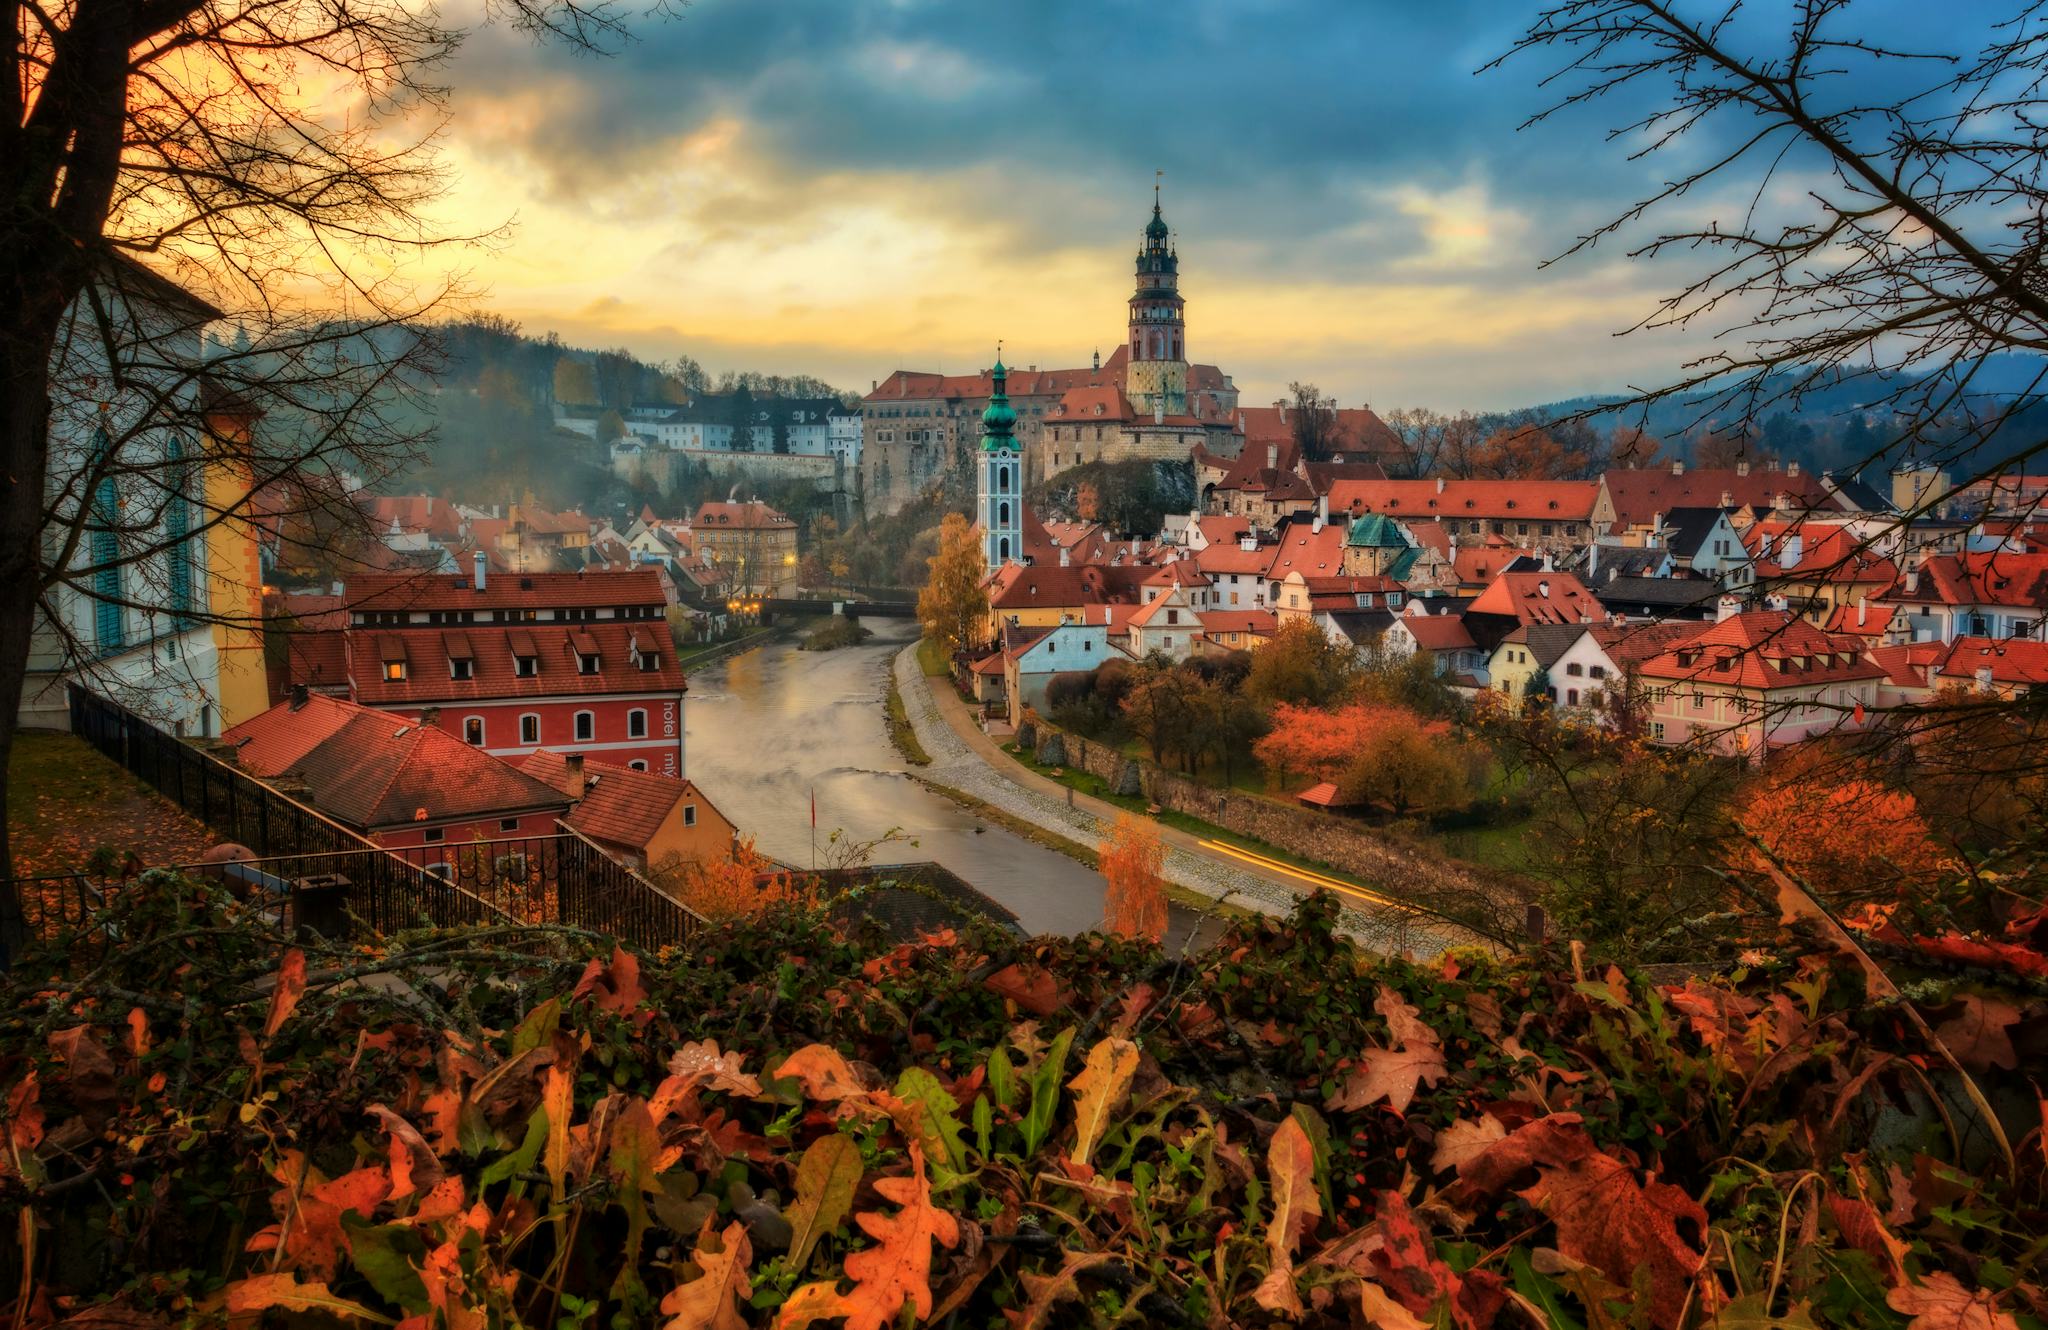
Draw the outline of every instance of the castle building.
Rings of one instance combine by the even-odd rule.
[[[1022,457],[1014,432],[1017,416],[1006,395],[1007,370],[999,358],[989,373],[991,392],[989,403],[983,412],[979,464],[977,515],[986,566],[993,570],[1010,561],[1023,562],[1023,528]]]
[[[1019,487],[1030,486],[1086,463],[1144,458],[1183,460],[1200,444],[1218,455],[1235,456],[1241,429],[1235,385],[1217,366],[1189,363],[1184,299],[1178,285],[1178,255],[1158,198],[1143,233],[1128,310],[1128,334],[1107,360],[1097,353],[1086,368],[1041,370],[1037,365],[1007,370],[1006,399],[1015,416],[1014,445],[1021,459]],[[955,376],[900,370],[875,384],[862,404],[860,470],[869,515],[893,513],[966,468],[975,438],[972,422],[988,409],[996,393],[992,372]]]

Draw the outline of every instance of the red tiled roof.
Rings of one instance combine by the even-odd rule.
[[[360,611],[420,610],[477,610],[511,608],[614,608],[656,606],[664,603],[659,573],[650,567],[605,574],[563,573],[495,574],[488,577],[483,591],[468,585],[468,575],[426,574],[369,574],[349,579],[350,608]]]
[[[1461,616],[1425,614],[1412,614],[1399,617],[1399,622],[1416,641],[1421,648],[1434,652],[1473,648],[1477,645]]]
[[[1405,456],[1409,450],[1400,437],[1370,408],[1337,408],[1332,450],[1345,453],[1360,452]],[[1234,421],[1245,436],[1247,451],[1255,444],[1294,439],[1294,421],[1289,418],[1292,408],[1266,407],[1239,407]]]
[[[593,840],[645,851],[678,803],[691,799],[710,807],[710,801],[689,781],[588,759],[583,763],[582,791],[574,791],[568,763],[562,754],[541,748],[519,762],[520,771],[576,801],[562,821],[571,829]]]
[[[1203,629],[1208,635],[1237,632],[1270,635],[1277,631],[1277,619],[1273,612],[1265,610],[1220,610],[1203,612],[1200,616]]]
[[[1523,623],[1546,623],[1603,622],[1606,616],[1604,608],[1575,576],[1565,572],[1537,572],[1502,573],[1468,606],[1467,613],[1512,617]]]
[[[452,538],[460,534],[462,520],[454,505],[430,495],[397,495],[393,496],[367,496],[366,511],[381,533],[395,520],[402,531],[424,531],[437,537]]]
[[[315,808],[359,828],[368,829],[416,822],[503,816],[526,811],[565,808],[567,801],[554,789],[438,727],[421,725],[336,698],[312,697],[298,711],[284,702],[226,732],[223,741],[237,745],[241,766],[260,777],[290,776],[310,788]]]
[[[988,585],[992,609],[1017,610],[1035,607],[1066,607],[1098,604],[1108,598],[1107,582],[1111,570],[1099,565],[1061,567],[1054,565],[1022,565],[1010,563],[992,574]]]
[[[1784,610],[1738,613],[1670,643],[1664,651],[1644,661],[1638,669],[1646,676],[1689,682],[1714,683],[1759,690],[1874,679],[1886,672],[1865,657],[1861,642],[1829,635]]]
[[[614,693],[659,695],[682,693],[688,685],[672,650],[663,650],[658,670],[640,670],[631,660],[631,636],[637,625],[617,621],[573,624],[473,625],[461,628],[350,629],[348,634],[351,656],[350,671],[355,697],[366,704],[391,706]],[[474,653],[470,679],[450,678],[447,636],[462,637]],[[389,658],[389,641],[408,663],[406,680],[385,680],[380,664]],[[599,673],[581,674],[575,652],[593,646],[600,657]],[[517,674],[515,655],[536,653],[539,673],[524,677]]]
[[[1579,481],[1465,480],[1343,480],[1334,482],[1329,491],[1330,508],[1354,513],[1379,512],[1416,522],[1432,518],[1582,522],[1590,520],[1599,492],[1599,482]]]
[[[2013,608],[2048,610],[2048,554],[2019,554],[2000,551],[1931,556],[1920,568],[1915,589],[1908,592],[1905,572],[1882,594],[1885,600],[1912,604],[1925,603],[1951,605],[1985,604]]]
[[[1201,587],[1209,585],[1209,579],[1204,575],[1194,560],[1175,560],[1160,566],[1144,579],[1144,585],[1156,587]]]
[[[751,529],[766,530],[794,530],[796,524],[787,516],[757,500],[746,502],[706,502],[700,505],[691,521],[692,527],[713,530]]]
[[[1236,541],[1213,543],[1193,554],[1193,564],[1211,578],[1221,574],[1256,575],[1263,576],[1271,565],[1275,551],[1272,545],[1256,545],[1250,549],[1243,549]]]
[[[1857,604],[1844,604],[1837,606],[1825,626],[1825,630],[1832,633],[1878,638],[1885,635],[1899,611],[1897,606],[1875,604],[1865,601]]]
[[[1347,527],[1342,521],[1325,524],[1320,531],[1314,530],[1314,522],[1295,520],[1280,525],[1278,543],[1264,547],[1270,558],[1266,575],[1273,581],[1283,580],[1289,573],[1298,571],[1307,579],[1341,574]]]
[[[1939,641],[1923,641],[1884,646],[1875,646],[1867,649],[1866,656],[1887,673],[1894,686],[1924,689],[1930,687],[1929,676],[1931,667],[1941,664],[1950,655],[1950,645]]]
[[[1130,420],[1136,414],[1131,404],[1119,387],[1113,385],[1074,387],[1066,391],[1045,418],[1049,424],[1070,424],[1097,421],[1109,422]]]
[[[1890,582],[1898,573],[1892,561],[1869,550],[1867,541],[1844,523],[1759,520],[1741,532],[1741,540],[1755,562],[1755,576],[1760,580],[1781,579],[1805,581]],[[1789,566],[1782,559],[1789,539],[1799,539],[1798,555]]]
[[[1693,636],[1700,630],[1700,623],[1687,621],[1649,620],[1636,623],[1600,625],[1592,629],[1595,640],[1610,659],[1618,665],[1627,665],[1654,657],[1679,640]]]
[[[1803,472],[1796,476],[1772,468],[1750,467],[1745,475],[1736,468],[1687,469],[1676,476],[1667,468],[1609,469],[1601,478],[1620,523],[1646,526],[1654,516],[1677,508],[1722,507],[1724,495],[1733,501],[1729,506],[1771,509],[1778,495],[1787,495],[1795,512],[1841,512],[1841,507],[1817,473]]]
[[[1455,573],[1460,583],[1470,586],[1486,586],[1518,558],[1535,555],[1534,551],[1491,542],[1479,547],[1458,546],[1452,558]]]
[[[1938,671],[1940,678],[1961,682],[1974,680],[1979,669],[1989,668],[1993,682],[1998,684],[2036,686],[2048,683],[2048,643],[2031,639],[1995,639],[1979,637],[1962,637],[1957,639]]]

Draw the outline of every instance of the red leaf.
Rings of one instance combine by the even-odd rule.
[[[266,1039],[273,1037],[296,1008],[303,994],[306,984],[305,956],[301,950],[295,948],[286,952],[279,969],[272,992],[263,1032]]]
[[[1894,1310],[1912,1316],[1908,1330],[2018,1330],[2018,1323],[2012,1315],[1999,1309],[1988,1291],[1967,1291],[1954,1276],[1944,1271],[1935,1271],[1919,1284],[1902,1284],[1888,1291],[1886,1304]]]
[[[1065,999],[1056,976],[1042,966],[1013,963],[990,976],[984,983],[987,988],[1013,1002],[1021,1009],[1039,1016],[1052,1016],[1064,1003]]]
[[[622,1015],[632,1014],[646,998],[646,992],[639,979],[639,959],[616,945],[609,965],[595,958],[589,963],[572,993],[572,1000],[588,999],[599,1009]]]
[[[1649,1266],[1654,1323],[1675,1328],[1704,1261],[1704,1254],[1677,1226],[1684,1221],[1703,1242],[1708,1221],[1706,1212],[1679,1188],[1657,1180],[1639,1184],[1632,1168],[1616,1158],[1591,1150],[1561,1165],[1540,1167],[1537,1183],[1519,1193],[1553,1220],[1557,1228],[1559,1249],[1568,1256],[1592,1264],[1617,1283],[1628,1287],[1638,1266]]]
[[[1396,1192],[1384,1192],[1379,1197],[1379,1227],[1383,1245],[1372,1257],[1386,1291],[1411,1313],[1432,1319],[1441,1307],[1448,1307],[1454,1325],[1464,1330],[1479,1330],[1491,1326],[1507,1295],[1500,1277],[1484,1270],[1460,1277],[1438,1258],[1402,1196]]]

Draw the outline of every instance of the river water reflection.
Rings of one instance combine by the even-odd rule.
[[[870,619],[876,636],[862,646],[821,653],[799,651],[793,642],[773,643],[690,675],[686,707],[686,772],[762,851],[795,866],[808,865],[811,852],[810,797],[816,792],[819,857],[834,827],[859,841],[897,829],[916,843],[885,846],[876,862],[937,861],[1016,912],[1029,932],[1077,933],[1100,923],[1102,880],[1078,862],[995,827],[913,781],[886,731],[882,703],[890,660],[916,634],[914,623]]]

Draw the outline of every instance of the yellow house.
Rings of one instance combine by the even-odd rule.
[[[691,781],[611,764],[587,761],[582,754],[559,754],[541,748],[518,763],[521,771],[565,793],[573,802],[561,824],[592,841],[617,860],[636,870],[663,869],[730,856],[737,828]]]
[[[210,455],[203,469],[203,509],[211,523],[205,534],[205,569],[212,638],[217,660],[217,702],[223,731],[265,712],[270,706],[262,631],[262,581],[259,547],[249,516],[250,473],[246,458],[256,415],[244,408],[219,403],[206,413]]]

